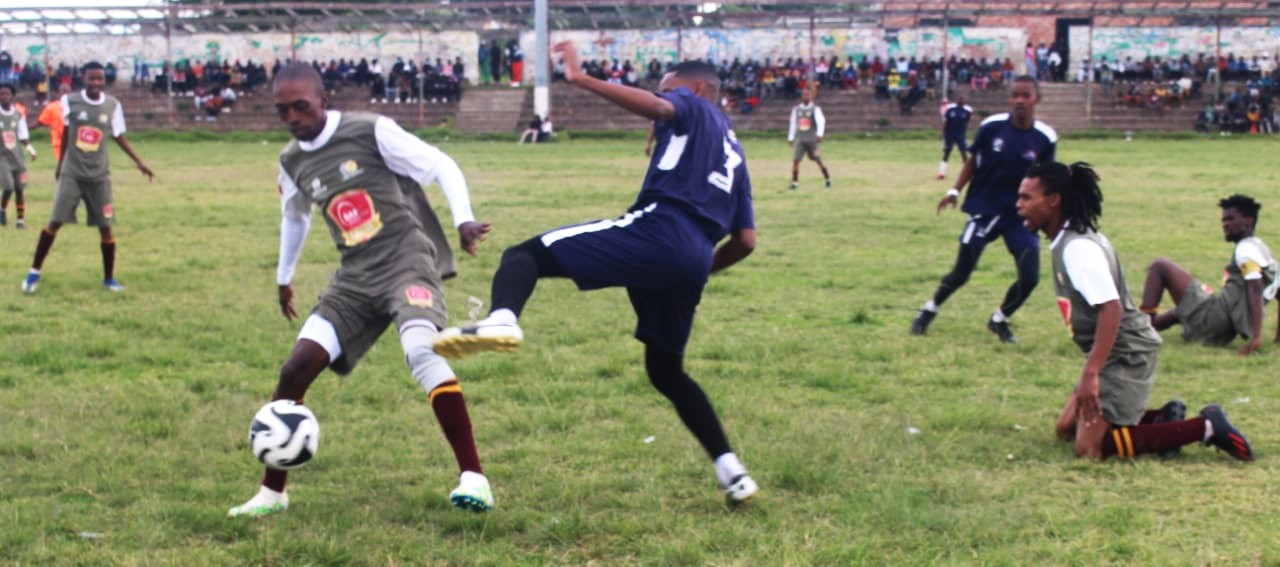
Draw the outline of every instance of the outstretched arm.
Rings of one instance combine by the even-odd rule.
[[[576,46],[573,42],[565,41],[552,46],[552,56],[562,58],[565,64],[565,78],[570,84],[595,93],[625,110],[651,120],[671,120],[675,115],[675,108],[672,103],[643,89],[605,82],[583,73]]]

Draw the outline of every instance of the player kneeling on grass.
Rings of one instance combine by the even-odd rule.
[[[755,239],[751,186],[742,150],[725,115],[715,106],[720,82],[712,65],[692,61],[679,64],[661,80],[659,94],[595,79],[580,71],[576,46],[562,41],[552,51],[564,61],[568,83],[597,94],[624,109],[654,121],[656,146],[642,189],[631,209],[619,219],[598,221],[555,229],[506,250],[492,282],[492,310],[487,318],[470,327],[445,329],[434,346],[446,358],[486,350],[513,350],[524,338],[517,320],[541,277],[567,277],[583,290],[625,286],[638,320],[635,336],[645,344],[645,367],[652,385],[667,398],[714,463],[717,479],[730,505],[745,501],[757,492],[757,486],[733,451],[715,412],[703,390],[683,369],[684,350],[691,332],[694,315],[710,272],[727,268],[753,252]],[[717,250],[714,244],[729,237]]]
[[[273,398],[301,402],[310,385],[327,366],[345,376],[391,324],[395,324],[411,375],[428,393],[430,403],[462,471],[459,484],[449,496],[455,506],[481,512],[495,505],[488,482],[481,469],[468,412],[457,379],[447,362],[432,350],[431,343],[447,318],[440,281],[454,273],[453,258],[445,234],[420,187],[438,180],[449,202],[464,250],[472,254],[491,227],[474,221],[464,176],[453,159],[403,130],[389,118],[375,114],[329,110],[321,76],[308,64],[288,64],[275,76],[273,90],[277,112],[295,138],[280,155],[279,185],[282,202],[281,246],[277,277],[280,310],[287,319],[295,319],[291,281],[309,227],[313,203],[319,207],[341,254],[341,265],[300,331],[289,360],[283,365]],[[262,516],[287,509],[286,471],[267,469],[257,496],[229,511],[229,516]]]
[[[1088,356],[1082,374],[1055,427],[1058,437],[1074,441],[1078,457],[1104,458],[1112,455],[1127,459],[1140,454],[1157,453],[1164,457],[1175,456],[1181,446],[1199,441],[1216,446],[1239,460],[1253,460],[1252,449],[1243,434],[1230,424],[1220,405],[1203,407],[1198,418],[1184,419],[1185,405],[1175,400],[1156,410],[1144,409],[1152,387],[1161,338],[1151,326],[1148,316],[1137,309],[1130,298],[1115,250],[1097,228],[1102,199],[1097,176],[1088,164],[1080,162],[1070,165],[1053,162],[1033,164],[1018,190],[1017,209],[1029,230],[1043,232],[1050,241],[1054,281],[1059,307],[1075,341]]]

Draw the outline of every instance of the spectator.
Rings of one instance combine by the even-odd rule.
[[[222,89],[220,93],[222,112],[229,112],[233,110],[239,95],[232,86],[228,85]]]
[[[536,144],[539,140],[539,136],[541,132],[542,124],[543,123],[541,117],[535,114],[532,119],[528,124],[527,128],[523,131],[517,143],[522,144],[529,140]]]
[[[556,135],[550,116],[548,114],[542,121],[537,138],[537,142],[544,143],[550,141],[550,139]]]

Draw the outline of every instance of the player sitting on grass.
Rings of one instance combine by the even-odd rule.
[[[1056,434],[1064,440],[1074,440],[1077,457],[1103,458],[1113,456],[1128,458],[1150,453],[1172,456],[1184,445],[1199,441],[1218,447],[1239,460],[1254,459],[1248,440],[1228,420],[1220,405],[1204,406],[1198,418],[1184,419],[1185,405],[1175,400],[1156,410],[1145,409],[1152,386],[1161,339],[1130,298],[1116,253],[1108,239],[1096,230],[1102,199],[1097,176],[1088,164],[1078,162],[1069,166],[1051,162],[1032,165],[1018,191],[1017,210],[1030,230],[1043,232],[1050,241],[1053,277],[1059,307],[1075,342],[1087,356],[1082,374],[1057,423]]]
[[[1237,352],[1245,356],[1258,349],[1261,343],[1265,303],[1275,297],[1280,281],[1277,277],[1277,262],[1267,245],[1254,234],[1261,205],[1251,197],[1237,194],[1221,200],[1218,204],[1222,210],[1221,225],[1226,241],[1235,243],[1232,259],[1225,265],[1223,287],[1216,295],[1179,265],[1167,259],[1157,259],[1150,265],[1145,282],[1141,310],[1151,316],[1153,327],[1161,331],[1181,322],[1183,338],[1209,345],[1218,346],[1228,345],[1238,334],[1248,342]],[[1166,288],[1176,305],[1175,309],[1158,314],[1158,306]],[[1280,342],[1279,328],[1276,342]]]

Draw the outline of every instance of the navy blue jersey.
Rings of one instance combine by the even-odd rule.
[[[743,151],[732,130],[730,120],[711,103],[699,97],[686,88],[681,87],[658,95],[675,105],[675,116],[670,120],[654,122],[655,150],[633,210],[657,201],[669,202],[686,212],[704,231],[713,243],[735,229],[754,228],[751,186]]]
[[[944,132],[946,137],[952,139],[963,139],[967,130],[969,122],[973,112],[971,107],[964,105],[963,106],[952,103],[946,106],[943,113],[944,125]]]
[[[1034,121],[1033,127],[1025,130],[1015,128],[1008,113],[1003,113],[990,116],[980,124],[970,149],[976,160],[976,167],[962,210],[970,214],[1016,215],[1015,203],[1018,187],[1032,163],[1055,161],[1057,134],[1050,126],[1038,120]]]

